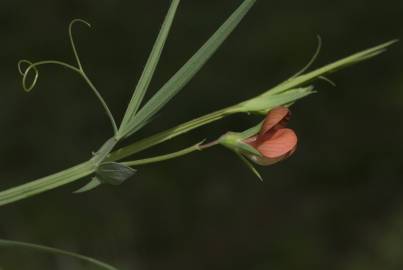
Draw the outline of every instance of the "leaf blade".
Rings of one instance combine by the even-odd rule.
[[[258,179],[262,182],[264,181],[262,176],[261,175],[251,162],[241,154],[240,153],[236,153],[238,156],[251,171],[254,175],[258,177]]]
[[[80,188],[74,191],[73,193],[76,194],[85,193],[95,189],[96,188],[102,184],[102,183],[98,178],[94,177],[89,181],[89,182]]]
[[[257,0],[245,0],[232,14],[210,38],[185,64],[146,104],[137,114],[125,133],[129,136],[138,130],[138,126],[154,115],[180,91],[194,76],[205,64],[233,31],[252,7]]]
[[[131,121],[133,117],[137,112],[148,88],[152,79],[156,69],[169,33],[174,20],[175,15],[180,2],[180,0],[173,0],[162,25],[159,33],[152,50],[150,54],[141,76],[134,91],[134,92],[123,119],[119,131],[123,130],[127,124]]]
[[[364,50],[341,59],[317,69],[307,73],[294,78],[292,78],[278,85],[267,92],[273,95],[287,90],[293,88],[305,85],[317,78],[336,72],[336,71],[344,68],[372,58],[386,51],[388,47],[400,41],[396,39],[365,50]]]

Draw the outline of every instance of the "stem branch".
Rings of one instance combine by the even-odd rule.
[[[143,165],[153,163],[159,162],[163,161],[180,157],[186,155],[195,151],[200,151],[202,150],[201,145],[203,142],[201,142],[197,144],[187,148],[168,154],[157,156],[150,158],[143,159],[125,162],[122,162],[124,165],[132,167],[133,166]]]
[[[139,152],[183,134],[197,128],[208,124],[221,119],[228,115],[232,114],[237,113],[236,106],[232,106],[227,108],[220,110],[214,112],[200,117],[164,131],[156,134],[147,138],[140,140],[128,146],[119,149],[111,153],[107,160],[108,161],[115,161],[123,159],[132,155]]]
[[[94,172],[95,167],[92,161],[88,161],[65,170],[59,172],[16,187],[0,192],[0,206],[4,205],[27,198],[52,189],[56,188],[75,181],[91,174]]]

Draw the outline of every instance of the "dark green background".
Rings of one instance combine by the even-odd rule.
[[[175,160],[140,168],[137,176],[120,187],[103,187],[84,195],[71,194],[83,181],[0,209],[0,237],[50,245],[97,257],[124,269],[202,269],[295,270],[299,269],[390,270],[403,268],[403,169],[401,156],[403,135],[402,119],[403,111],[403,46],[397,43],[387,54],[331,76],[338,86],[334,88],[323,82],[316,83],[319,93],[294,105],[291,126],[299,134],[299,148],[292,158],[275,166],[260,169],[265,179],[261,184],[233,154],[221,147]],[[141,71],[168,6],[168,1],[158,0],[62,0],[1,0],[0,6],[0,188],[5,189],[68,167],[84,160],[111,135],[110,126],[100,106],[79,77],[58,67],[43,67],[37,88],[29,94],[22,92],[16,62],[23,57],[31,60],[54,59],[73,61],[66,34],[67,25],[72,18],[85,18],[94,25],[93,32],[78,26],[75,30],[83,63],[89,75],[101,90],[115,114],[121,116]],[[402,0],[276,1],[260,0],[240,26],[214,57],[192,81],[137,138],[145,136],[253,96],[277,84],[302,67],[310,58],[316,46],[316,35],[320,33],[324,42],[322,53],[314,68],[357,51],[396,38],[402,38],[403,4]],[[181,5],[150,92],[163,84],[193,53],[242,1],[238,0],[204,1],[188,1]],[[73,260],[30,252],[0,249],[0,270],[51,269],[89,269]],[[207,137],[211,139],[229,130],[242,130],[258,120],[244,116],[235,116],[159,146],[140,156],[163,153],[187,146]]]

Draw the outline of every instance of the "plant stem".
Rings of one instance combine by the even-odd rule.
[[[236,108],[238,106],[233,106],[220,110],[214,112],[200,117],[164,131],[156,134],[147,138],[140,140],[128,146],[119,149],[111,153],[109,157],[105,161],[115,161],[123,159],[141,151],[166,141],[197,128],[208,124],[221,119],[228,115],[233,114],[238,112]]]
[[[0,192],[0,206],[4,205],[24,199],[67,184],[71,183],[91,174],[95,171],[97,164],[97,159],[92,159],[78,165],[49,176]],[[117,161],[170,139],[187,132],[220,119],[230,114],[237,113],[236,106],[232,106],[192,120],[144,139],[111,153],[104,161]],[[169,154],[146,159],[128,162],[129,166],[139,165],[161,161],[182,156],[197,150],[201,150],[200,144]],[[111,140],[116,140],[112,138]]]
[[[201,146],[202,142],[200,142],[200,143],[173,153],[157,156],[150,158],[143,159],[131,161],[123,162],[121,163],[127,166],[135,166],[142,165],[159,162],[163,161],[180,157],[186,155],[195,151],[199,151],[203,150]]]
[[[95,169],[94,163],[91,161],[87,161],[75,166],[70,168],[51,175],[47,176],[25,184],[0,192],[0,206],[24,199],[32,196],[64,185],[75,181],[89,175],[93,173]]]
[[[71,252],[66,251],[50,247],[34,244],[23,242],[6,240],[0,239],[0,246],[7,247],[17,247],[36,250],[53,254],[67,256],[75,258],[97,266],[104,269],[111,270],[118,270],[118,269],[110,265],[95,259],[85,256]]]
[[[0,206],[4,205],[24,199],[67,184],[71,183],[91,174],[95,171],[98,159],[92,159],[78,165],[49,176],[44,177],[10,189],[0,192]],[[144,139],[111,153],[104,161],[117,161],[132,155],[136,153],[168,140],[202,126],[221,119],[226,116],[238,112],[235,105],[200,117],[177,126]],[[141,165],[170,159],[185,155],[197,150],[201,150],[200,143],[189,148],[181,150],[177,152],[165,155],[134,161],[128,162],[129,166]],[[113,144],[113,137],[110,144]]]

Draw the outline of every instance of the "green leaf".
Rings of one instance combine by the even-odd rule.
[[[109,139],[100,147],[101,148],[92,155],[94,155],[92,159],[91,159],[97,166],[102,163],[105,159],[110,153],[116,145],[118,142],[118,140],[114,137],[113,137]]]
[[[315,93],[314,88],[311,86],[308,87],[291,89],[281,93],[272,95],[270,92],[266,93],[255,98],[249,100],[240,104],[239,112],[259,112],[264,111],[266,112],[276,107],[288,104],[294,102],[311,94]]]
[[[263,179],[261,175],[250,161],[241,154],[239,153],[236,154],[240,157],[240,158],[245,164],[252,172],[253,173],[257,176],[259,180],[263,182]]]
[[[241,141],[242,140],[244,140],[253,136],[259,133],[260,130],[262,126],[263,122],[261,122],[261,123],[240,133],[239,133]]]
[[[243,141],[242,133],[232,132],[227,132],[227,133],[220,137],[218,141],[218,143],[234,151],[252,155],[261,156],[261,153],[256,149],[250,145],[244,142]]]
[[[258,156],[261,156],[261,153],[256,149],[250,145],[245,143],[241,141],[239,141],[236,146],[238,151],[239,151],[246,154],[246,153]]]
[[[311,81],[329,74],[346,67],[363,61],[374,57],[386,51],[386,48],[399,41],[397,40],[393,40],[377,46],[360,52],[327,65],[321,68],[315,70],[306,74],[301,75],[294,78],[294,77],[284,82],[267,92],[266,94],[275,94],[303,85],[307,84]]]
[[[90,191],[96,188],[102,184],[102,183],[97,177],[93,177],[90,182],[89,182],[85,185],[79,189],[73,192],[74,193],[76,194],[83,193]]]
[[[136,170],[126,165],[120,163],[114,162],[106,162],[101,164],[98,168],[95,173],[100,182],[102,183],[114,185],[119,185],[121,184],[131,177],[136,173]]]
[[[227,20],[212,36],[192,57],[145,105],[137,114],[127,127],[123,133],[129,136],[138,130],[138,127],[154,115],[167,103],[187,84],[212,56],[241,21],[257,0],[245,0],[241,5]]]
[[[157,66],[171,27],[175,16],[176,11],[181,0],[173,0],[167,14],[153,48],[144,69],[125,114],[119,131],[124,130],[127,125],[129,125],[140,106],[141,103],[149,86]],[[119,136],[123,136],[126,134],[119,134]]]
[[[30,249],[39,251],[56,255],[68,256],[79,260],[84,261],[98,267],[98,269],[114,270],[118,270],[118,269],[110,265],[95,259],[82,255],[62,250],[54,248],[41,245],[34,244],[23,242],[18,241],[4,240],[0,239],[0,248],[19,248]]]

